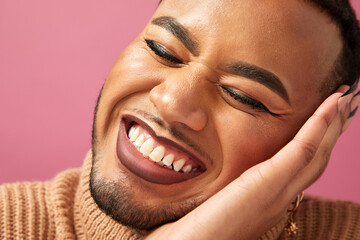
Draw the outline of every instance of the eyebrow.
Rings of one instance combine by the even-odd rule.
[[[168,16],[161,16],[163,17],[156,18],[152,20],[152,24],[159,26],[163,28],[173,34],[176,38],[182,42],[182,43],[193,55],[198,56],[199,54],[199,45],[197,41],[192,37],[191,36],[187,29],[181,24],[173,18]]]
[[[263,85],[270,89],[276,93],[281,97],[288,103],[290,103],[289,97],[287,92],[284,86],[278,77],[274,74],[268,71],[257,66],[239,61],[234,61],[225,65],[220,67],[220,69],[226,72],[243,77],[250,79]]]

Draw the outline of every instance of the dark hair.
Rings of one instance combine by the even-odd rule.
[[[360,74],[360,32],[359,23],[353,10],[348,0],[304,0],[313,4],[321,10],[325,12],[337,26],[341,34],[343,44],[341,52],[339,55],[327,77],[323,82],[320,91],[324,98],[333,92],[342,84],[352,85],[357,84]]]

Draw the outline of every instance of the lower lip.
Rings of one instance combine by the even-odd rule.
[[[182,173],[163,167],[152,161],[148,159],[143,157],[141,153],[136,149],[127,136],[127,126],[131,122],[127,122],[123,119],[120,124],[118,136],[117,149],[117,155],[121,163],[129,170],[138,177],[142,178],[147,181],[154,183],[167,185],[182,182],[195,177],[201,174],[197,172],[191,173]]]

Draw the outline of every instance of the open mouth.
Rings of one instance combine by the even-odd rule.
[[[122,118],[119,130],[117,146],[117,154],[120,161],[126,168],[139,177],[151,182],[161,184],[171,184],[181,182],[196,177],[205,171],[205,165],[189,152],[174,142],[168,139],[162,137],[156,136],[155,132],[145,123],[139,119],[131,115],[127,115]]]

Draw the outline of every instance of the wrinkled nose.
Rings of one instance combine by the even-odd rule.
[[[195,75],[185,76],[187,74],[185,73],[178,72],[166,77],[168,78],[156,86],[150,91],[150,100],[155,106],[165,121],[170,124],[175,125],[180,124],[185,125],[193,130],[198,131],[202,130],[206,126],[208,118],[206,111],[205,99],[204,98],[206,90],[204,86],[205,82],[200,80]]]

